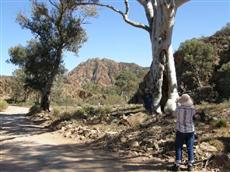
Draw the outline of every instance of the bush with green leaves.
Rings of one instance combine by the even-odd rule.
[[[1,111],[5,110],[8,106],[7,102],[5,100],[1,100],[0,98],[0,111]]]
[[[26,115],[30,115],[28,116],[36,114],[41,112],[42,110],[39,104],[37,103],[35,103],[31,108],[30,106],[29,113]]]
[[[116,88],[117,86],[118,94],[120,95],[124,95],[129,97],[134,94],[138,87],[139,82],[140,80],[135,74],[128,70],[122,70],[124,71],[120,72],[116,78],[115,83]]]
[[[214,54],[215,54],[213,46],[211,44],[205,43],[202,41],[197,39],[193,39],[191,40],[185,41],[185,42],[181,44],[178,50],[177,54],[182,58],[181,63],[177,64],[177,73],[180,86],[183,86],[187,91],[189,90],[193,90],[199,87],[201,87],[209,85],[209,80],[212,75],[214,67],[214,63],[213,62],[215,57]]]
[[[223,119],[219,119],[221,120],[212,120],[210,123],[212,127],[218,128],[227,127],[227,121]]]
[[[108,106],[97,106],[87,105],[83,107],[83,109],[86,115],[89,116],[97,116],[109,113],[110,111],[111,113],[111,108]]]
[[[216,87],[218,91],[218,92],[221,96],[221,97],[225,99],[229,99],[230,97],[230,61],[227,63],[223,64],[219,70],[218,71],[218,76],[219,76],[217,80]]]

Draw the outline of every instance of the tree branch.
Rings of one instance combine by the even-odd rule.
[[[117,9],[114,7],[110,5],[98,3],[88,2],[76,2],[76,5],[94,5],[102,7],[105,7],[121,15],[126,23],[127,23],[135,27],[143,29],[147,31],[148,32],[150,32],[150,30],[149,26],[146,25],[138,22],[133,21],[128,18],[128,14],[129,10],[128,0],[124,0],[126,11],[125,9],[125,13],[118,9]]]
[[[49,0],[49,3],[58,9],[60,8],[56,5],[58,4],[56,4],[51,0]]]
[[[144,7],[147,19],[148,19],[149,26],[151,27],[153,18],[154,16],[154,12],[153,5],[154,5],[152,1],[153,0],[138,0],[139,3]]]
[[[175,1],[176,7],[177,8],[181,6],[185,3],[191,0],[177,0]]]

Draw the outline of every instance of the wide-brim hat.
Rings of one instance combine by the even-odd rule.
[[[193,101],[191,97],[187,94],[184,94],[180,97],[179,97],[177,101],[182,105],[185,106],[193,106]]]

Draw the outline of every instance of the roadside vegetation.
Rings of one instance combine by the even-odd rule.
[[[0,111],[1,111],[5,110],[8,106],[7,102],[4,100],[0,99]]]
[[[142,105],[103,105],[97,106],[90,105],[86,106],[74,106],[66,108],[65,106],[54,107],[53,111],[49,113],[43,111],[30,117],[35,123],[41,121],[43,125],[54,130],[59,130],[62,135],[67,138],[72,138],[77,143],[104,149],[108,151],[119,153],[123,157],[131,157],[136,156],[141,157],[146,160],[151,160],[151,158],[156,158],[166,165],[167,164],[173,163],[174,159],[175,119],[170,115],[159,115],[157,121],[153,117],[146,114]],[[195,169],[199,171],[204,169],[209,170],[230,170],[229,166],[230,160],[230,131],[230,110],[229,101],[225,101],[225,102],[218,104],[203,103],[196,106],[197,112],[198,114],[195,120],[197,136],[195,147],[195,153],[197,164],[195,164]],[[204,111],[205,117],[200,114]],[[183,156],[186,156],[185,152]]]

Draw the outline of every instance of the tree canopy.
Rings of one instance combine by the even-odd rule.
[[[202,87],[203,85],[207,85],[212,74],[214,66],[214,48],[211,44],[207,44],[200,40],[196,39],[192,39],[181,44],[177,52],[181,58],[183,58],[182,62],[181,64],[177,66],[177,71],[180,76],[181,74],[181,81],[188,90],[192,90],[194,88],[198,87]]]
[[[49,4],[32,0],[32,12],[31,17],[27,17],[22,14],[17,15],[17,20],[22,27],[30,30],[35,37],[34,40],[29,41],[27,47],[17,46],[10,49],[10,62],[25,68],[26,75],[26,83],[32,88],[41,91],[41,107],[45,110],[47,110],[49,106],[49,97],[52,85],[56,75],[64,68],[62,67],[63,61],[62,57],[64,49],[65,50],[77,53],[79,49],[86,40],[86,33],[82,27],[88,17],[95,15],[95,10],[92,8],[88,9],[77,6],[73,1],[65,0],[53,1],[49,0]]]
[[[208,37],[203,37],[195,39],[188,40],[181,44],[178,50],[175,54],[177,74],[178,80],[179,89],[181,93],[186,92],[192,93],[197,102],[204,101],[217,101],[225,99],[229,99],[230,71],[229,65],[230,61],[230,30],[229,23],[213,35]]]

